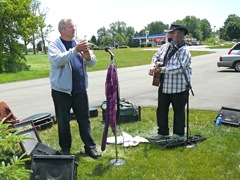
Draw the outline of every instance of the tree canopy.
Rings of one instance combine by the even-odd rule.
[[[27,68],[25,64],[25,59],[23,55],[22,56],[24,46],[19,42],[19,39],[24,36],[25,36],[24,26],[26,25],[26,19],[31,16],[31,13],[29,8],[31,3],[31,0],[5,0],[0,3],[0,57],[1,61],[0,62],[0,73],[7,72],[14,72],[22,70]]]
[[[46,26],[44,22],[46,13],[40,11],[40,7],[39,7],[41,3],[37,0],[5,0],[0,2],[0,62],[0,73],[4,73],[15,72],[23,70],[27,70],[30,68],[26,64],[26,60],[24,54],[24,48],[27,53],[26,48],[29,42],[35,43],[35,34],[42,34],[38,36],[43,38],[43,28]]]
[[[224,25],[220,30],[220,37],[223,39],[231,41],[234,39],[239,40],[240,38],[240,17],[234,14],[230,14],[232,15],[229,15],[227,19],[225,20]]]

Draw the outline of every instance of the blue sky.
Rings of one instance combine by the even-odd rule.
[[[166,24],[170,24],[176,20],[181,20],[187,16],[194,16],[200,19],[207,19],[212,27],[216,26],[216,30],[223,26],[225,21],[230,14],[235,14],[240,17],[240,12],[239,8],[240,4],[240,0],[221,0],[223,1],[215,0],[203,0],[199,1],[193,0],[163,0],[165,1],[157,0],[88,0],[84,1],[78,0],[40,0],[42,8],[49,8],[48,17],[47,15],[46,23],[52,25],[55,31],[51,34],[49,38],[52,39],[59,36],[57,26],[60,19],[65,18],[71,18],[77,26],[77,34],[79,38],[83,38],[86,34],[88,40],[93,35],[97,35],[97,30],[102,27],[106,27],[108,29],[110,24],[117,21],[123,21],[129,26],[134,27],[135,31],[139,31],[152,22],[157,21],[161,21]]]

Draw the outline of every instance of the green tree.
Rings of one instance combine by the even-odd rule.
[[[219,28],[218,32],[220,40],[221,39],[228,40],[228,38],[225,32],[225,31],[224,27],[220,27],[222,28]]]
[[[210,23],[209,22],[207,19],[202,19],[204,20],[200,20],[200,26],[202,34],[202,39],[198,39],[200,40],[204,40],[203,41],[211,37],[211,32],[212,32]]]
[[[91,42],[96,45],[99,45],[97,41],[97,40],[96,36],[93,35],[90,40],[90,42]]]
[[[30,8],[32,15],[33,13],[34,20],[30,21],[33,23],[33,26],[31,26],[32,30],[32,34],[30,34],[32,38],[31,37],[32,41],[33,49],[34,54],[36,54],[36,46],[35,41],[40,37],[42,37],[42,41],[44,44],[45,45],[43,36],[43,32],[42,29],[46,26],[44,22],[46,14],[46,12],[42,12],[40,6],[41,6],[41,2],[38,0],[32,0]],[[40,33],[37,31],[40,30]]]
[[[30,39],[32,39],[30,35],[31,34],[35,34],[33,33],[37,32],[37,28],[35,26],[35,18],[33,14],[29,14],[29,16],[25,18],[25,20],[20,28],[22,29],[21,31],[23,32],[22,36],[23,42],[24,40],[25,54],[28,54],[27,48],[28,44],[30,44],[32,40]]]
[[[26,65],[26,60],[22,54],[24,50],[24,46],[19,42],[20,38],[25,35],[24,29],[25,21],[27,17],[31,16],[30,7],[31,0],[5,0],[0,3],[0,73],[4,73],[15,72],[29,69]]]
[[[200,30],[201,29],[200,26],[201,22],[200,24],[200,19],[199,19],[194,16],[187,16],[181,21],[184,23],[182,23],[188,30],[190,35],[193,35],[191,36],[198,39],[202,38],[198,35],[201,35]]]
[[[199,40],[204,40],[212,36],[211,35],[212,29],[211,31],[211,26],[207,19],[200,20],[202,19],[197,18],[194,16],[187,16],[182,20],[178,20],[173,23],[180,24],[181,24],[187,28],[189,32],[189,36],[190,35],[194,38],[198,39]]]
[[[127,27],[126,23],[122,21],[118,21],[113,23],[112,22],[109,26],[109,29],[104,28],[106,27],[99,28],[97,32],[98,36],[98,42],[99,40],[102,44],[103,42],[103,40],[105,38],[104,42],[105,44],[107,38],[109,42],[109,37],[110,39],[109,45],[110,44],[113,46],[117,45],[118,46],[120,42],[121,45],[125,45],[129,44],[129,41],[131,41],[134,34],[134,28],[132,27]],[[118,42],[115,42],[116,38]],[[106,39],[105,37],[106,36],[108,36]],[[119,37],[120,35],[121,37],[121,38]],[[115,37],[118,36],[117,38]]]
[[[109,36],[104,36],[102,40],[102,44],[105,46],[109,46],[111,43],[111,37]]]
[[[125,35],[126,27],[126,23],[122,21],[118,21],[110,24],[110,29],[108,31],[112,36],[113,38],[118,34],[122,36],[123,38]]]
[[[41,38],[41,40],[43,47],[44,53],[47,54],[45,42],[45,40],[49,32],[50,33],[51,31],[51,27],[53,26],[49,25],[47,26],[47,30],[45,32],[44,29],[46,26],[45,22],[44,24],[46,17],[46,16],[49,10],[50,9],[46,8],[41,9],[39,4],[38,10],[39,18],[40,18],[39,25],[39,34]]]
[[[126,27],[126,23],[122,21],[116,21],[118,22],[114,22],[109,25],[110,28],[108,30],[109,35],[112,37],[112,42],[113,40],[112,45],[114,46],[118,46],[126,43],[125,42],[124,40],[125,38]],[[117,42],[116,40],[117,37]]]
[[[146,29],[147,30],[151,33],[149,34],[162,34],[166,28],[167,29],[168,29],[168,25],[163,23],[164,22],[158,21],[154,21],[156,22],[152,22],[146,26],[144,30],[144,35],[145,33]]]
[[[116,47],[121,46],[123,44],[124,40],[124,39],[120,34],[116,34],[114,38],[115,46]]]
[[[27,45],[31,43],[33,45],[33,49],[34,53],[36,53],[35,48],[35,40],[40,39],[42,39],[40,41],[42,42],[43,48],[45,54],[47,53],[46,51],[45,40],[49,33],[53,31],[51,25],[46,26],[45,22],[46,16],[48,12],[48,8],[45,8],[41,9],[41,3],[37,0],[32,0],[31,3],[30,9],[32,13],[31,14],[29,17],[27,17],[23,27],[25,33],[24,34],[22,38],[23,38],[25,49],[25,54],[29,53],[28,52],[27,49]]]
[[[227,39],[226,40],[240,39],[240,17],[236,16],[238,15],[232,14],[231,15],[230,14],[226,20],[225,20],[224,24],[224,28],[225,34]]]
[[[127,27],[125,32],[125,36],[127,39],[126,43],[129,47],[133,47],[134,45],[133,38],[134,32],[135,32],[133,27],[129,26],[130,27]]]
[[[98,29],[97,32],[98,38],[100,43],[103,39],[105,35],[106,37],[108,34],[108,32],[106,28],[104,27],[102,27]]]

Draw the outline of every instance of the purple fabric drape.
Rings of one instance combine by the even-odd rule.
[[[116,65],[111,64],[108,69],[106,79],[105,86],[106,104],[106,111],[105,115],[106,115],[105,121],[105,125],[103,133],[102,144],[101,149],[103,152],[106,148],[109,124],[111,128],[113,133],[116,133],[116,111],[117,95],[118,83],[117,70],[115,66]]]

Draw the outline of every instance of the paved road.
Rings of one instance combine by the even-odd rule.
[[[212,54],[192,58],[193,76],[192,81],[192,85],[195,96],[190,95],[190,103],[189,105],[190,109],[220,110],[222,106],[230,107],[240,109],[240,96],[239,94],[240,84],[237,79],[239,79],[240,73],[237,73],[233,70],[225,68],[219,68],[215,65],[220,55],[227,53],[227,49],[218,49]],[[49,79],[47,78],[4,84],[0,84],[0,99],[5,100],[16,116],[20,119],[39,113],[46,112],[54,113],[54,109],[51,97]],[[148,72],[149,65],[143,65],[143,66],[124,68],[119,68],[118,71],[120,90],[120,98],[126,98],[136,104],[142,106],[157,106],[157,88],[151,85],[152,81],[152,77],[148,76],[147,72]],[[103,71],[91,72],[89,74],[89,88],[88,90],[90,107],[99,107],[105,99],[105,92],[104,88],[107,69]]]

